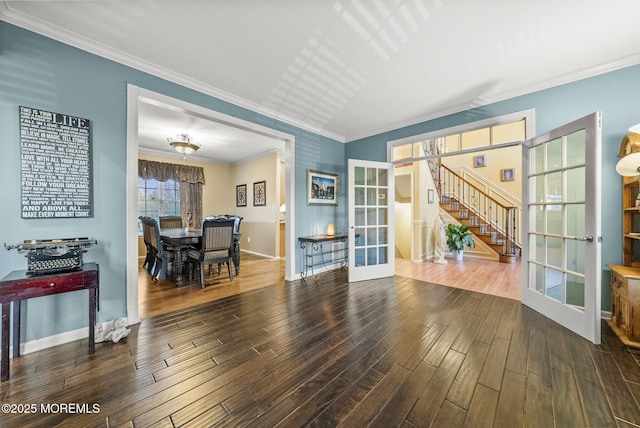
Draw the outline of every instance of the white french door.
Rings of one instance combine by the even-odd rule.
[[[349,173],[348,185],[349,247],[349,268],[348,273],[350,282],[393,276],[395,267],[394,203],[395,193],[393,169],[393,165],[389,163],[349,159],[348,163]]]
[[[600,344],[601,280],[600,276],[601,262],[601,113],[597,112],[523,143],[523,223],[522,303],[596,344]]]

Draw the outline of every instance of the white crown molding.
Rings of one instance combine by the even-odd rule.
[[[25,15],[11,9],[5,0],[0,5],[0,20],[20,27],[88,52],[164,79],[244,108],[271,118],[325,137],[344,143],[346,142],[344,136],[311,125],[230,93],[188,77],[143,60],[87,38],[78,36],[65,29]]]
[[[482,101],[474,105],[464,104],[442,110],[384,127],[349,136],[344,136],[309,124],[235,95],[151,63],[83,37],[76,35],[65,29],[20,13],[10,8],[7,1],[0,1],[0,20],[10,23],[69,45],[178,84],[288,124],[343,143],[347,143],[468,110],[472,108],[479,108],[494,103],[602,74],[631,66],[640,64],[640,53],[609,63],[602,64],[572,73],[483,97]]]

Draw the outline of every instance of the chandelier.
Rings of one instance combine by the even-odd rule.
[[[192,142],[192,138],[187,134],[179,134],[175,137],[171,138],[167,138],[167,140],[174,150],[184,155],[192,154],[200,148],[200,145],[196,144]]]

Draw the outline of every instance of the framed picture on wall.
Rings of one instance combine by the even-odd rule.
[[[236,185],[236,206],[239,207],[245,207],[247,206],[246,193],[246,188],[247,188],[246,184]]]
[[[484,155],[480,155],[474,156],[474,167],[478,168],[479,167],[485,167],[486,165],[486,155],[482,154]]]
[[[513,168],[510,168],[506,169],[502,169],[501,172],[501,181],[514,181],[515,179],[515,169]]]
[[[308,170],[307,185],[308,205],[338,205],[338,183],[339,175],[312,170]]]
[[[266,181],[261,181],[253,183],[254,188],[253,197],[254,197],[253,204],[255,206],[266,206]]]

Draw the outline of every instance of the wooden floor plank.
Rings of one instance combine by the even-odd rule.
[[[498,392],[479,384],[473,396],[464,424],[465,427],[476,428],[490,428],[494,426],[495,411],[498,399]]]
[[[413,370],[411,374],[401,387],[376,417],[372,422],[372,426],[388,427],[391,426],[398,426],[403,422],[418,399],[424,392],[426,387],[436,370],[435,366],[422,362]]]
[[[489,351],[489,346],[481,342],[475,342],[472,346],[467,354],[453,383],[447,395],[447,400],[452,403],[464,409],[469,409],[469,405],[474,393],[487,356]]]
[[[478,261],[440,266],[429,262],[410,267],[426,275],[455,283],[450,287],[403,276],[349,283],[345,271],[337,270],[318,275],[317,280],[285,282],[276,274],[261,273],[268,266],[281,264],[249,256],[237,283],[211,277],[212,287],[175,288],[163,283],[148,286],[145,311],[157,314],[144,319],[120,343],[97,343],[95,354],[88,356],[86,339],[40,351],[11,360],[11,379],[0,384],[1,404],[36,403],[76,403],[99,404],[101,413],[0,414],[1,426],[159,426],[318,426],[495,426],[591,426],[604,427],[640,425],[638,356],[626,348],[604,323],[602,345],[594,345],[510,298],[483,294],[460,288],[465,282],[484,290],[503,287],[504,277],[492,282],[491,268]],[[519,277],[510,267],[503,272],[519,287]],[[182,307],[182,301],[167,312],[167,301],[188,300],[192,305]]]
[[[525,407],[527,401],[526,392],[526,376],[509,370],[505,369],[499,395],[494,421],[495,427],[505,427],[509,426],[518,427],[523,427]]]
[[[425,388],[425,392],[418,400],[413,407],[406,419],[411,423],[417,426],[430,426],[433,421],[436,417],[439,411],[464,359],[464,355],[454,350],[450,350]]]

